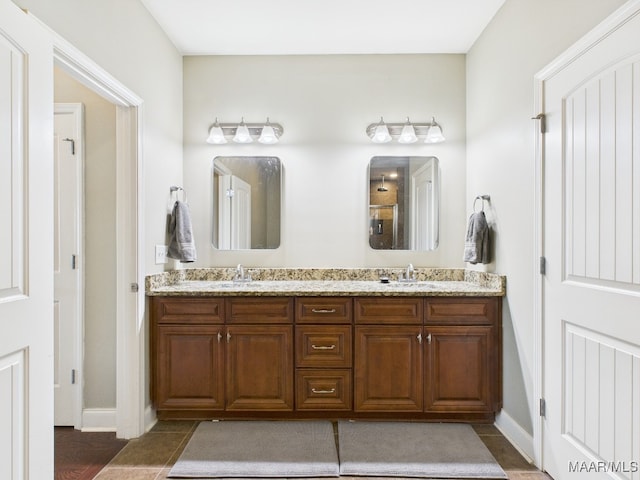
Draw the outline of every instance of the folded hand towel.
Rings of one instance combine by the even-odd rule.
[[[192,262],[196,260],[196,250],[193,235],[189,209],[188,205],[181,201],[176,201],[173,208],[169,224],[169,230],[170,240],[168,248],[168,257],[180,260],[183,263]]]
[[[465,244],[463,260],[472,264],[481,263],[485,264],[490,262],[489,247],[489,236],[490,230],[483,210],[479,212],[474,212],[469,218],[468,226]]]

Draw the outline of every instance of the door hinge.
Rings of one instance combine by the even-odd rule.
[[[71,144],[71,154],[74,155],[75,155],[75,140],[70,138],[64,138],[63,141],[70,142]]]
[[[541,113],[536,116],[531,118],[536,120],[540,120],[540,133],[542,134],[546,133],[546,115],[543,113]]]
[[[71,265],[73,270],[77,269],[77,255],[73,254],[72,253]]]
[[[130,291],[133,293],[137,293],[139,290],[139,286],[137,282],[134,282],[130,284]]]
[[[540,398],[539,403],[539,413],[541,417],[546,417],[546,402],[544,398]]]
[[[77,370],[73,369],[71,371],[71,385],[76,384],[76,371]]]
[[[539,272],[541,275],[545,275],[546,273],[546,257],[542,256],[539,259]]]

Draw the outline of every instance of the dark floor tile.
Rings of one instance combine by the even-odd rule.
[[[505,471],[509,470],[522,471],[533,471],[537,470],[535,466],[528,462],[512,444],[502,435],[480,435],[481,439],[485,444],[496,460]]]
[[[109,432],[81,432],[71,427],[56,427],[54,431],[55,452],[54,459],[55,480],[91,480],[120,450],[126,446],[127,441],[116,438],[115,433]]]

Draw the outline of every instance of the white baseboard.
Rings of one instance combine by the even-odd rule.
[[[145,409],[144,416],[144,431],[147,432],[151,430],[151,429],[157,422],[156,412],[152,405],[148,405]]]
[[[503,410],[496,416],[495,425],[498,429],[509,441],[529,462],[533,464],[534,452],[533,436],[527,432],[511,417]]]
[[[94,409],[84,409],[82,413],[82,426],[81,431],[86,432],[96,431],[107,432],[116,432],[116,408],[108,409],[102,409],[96,408]]]

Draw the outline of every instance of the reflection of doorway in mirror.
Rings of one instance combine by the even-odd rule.
[[[221,249],[247,249],[251,248],[251,185],[234,175],[219,175],[219,209],[218,216],[220,224],[218,241]]]
[[[436,224],[437,218],[436,219],[437,212],[435,208],[433,185],[435,172],[433,162],[429,162],[411,175],[411,199],[413,218],[409,225],[412,227],[410,250],[433,250],[437,245],[437,240],[433,226]]]

